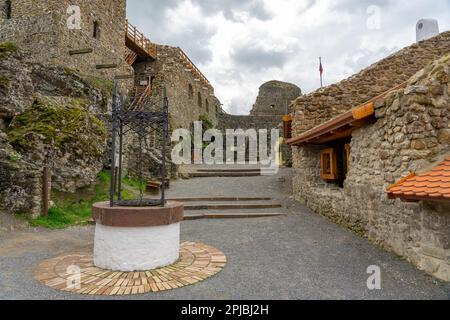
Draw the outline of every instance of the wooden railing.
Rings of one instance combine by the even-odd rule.
[[[128,48],[126,48],[125,55],[125,61],[131,66],[133,65],[136,60],[138,56],[138,54],[132,50]]]
[[[189,69],[195,78],[202,82],[203,85],[209,89],[213,90],[213,88],[209,81],[203,74],[190,59],[184,52],[181,48],[177,48],[179,51],[181,60],[186,69]]]
[[[135,99],[132,103],[129,109],[133,111],[142,111],[145,107],[149,100],[152,94],[152,83],[150,82],[145,89],[140,95],[137,91],[137,94]]]
[[[126,37],[132,42],[140,48],[153,59],[156,59],[157,55],[157,49],[156,44],[152,43],[147,37],[134,26],[129,23],[127,19],[126,21]]]

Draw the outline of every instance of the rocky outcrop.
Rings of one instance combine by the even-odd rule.
[[[40,210],[43,166],[48,167],[51,173],[52,187],[58,190],[73,192],[94,182],[98,173],[103,167],[103,157],[106,146],[106,125],[95,116],[107,112],[109,84],[101,79],[86,79],[72,71],[61,67],[45,67],[39,64],[26,62],[23,55],[12,44],[0,44],[0,67],[1,73],[0,94],[0,203],[7,211],[38,214]]]
[[[295,85],[290,83],[273,80],[265,83],[259,88],[259,94],[251,112],[252,117],[253,116],[285,115],[291,112],[290,108],[291,102],[301,96],[301,89]]]

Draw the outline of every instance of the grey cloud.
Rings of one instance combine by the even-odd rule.
[[[290,56],[289,51],[283,51],[267,50],[253,46],[249,44],[234,50],[232,54],[232,58],[234,62],[238,67],[248,69],[252,71],[256,71],[273,67],[277,67],[281,68],[286,63]]]
[[[163,44],[181,47],[196,64],[204,64],[208,62],[212,59],[212,52],[208,47],[209,41],[216,31],[206,28],[200,19],[186,28],[181,28],[174,33],[169,27],[175,17],[168,16],[168,10],[175,8],[183,2],[179,0],[152,0],[148,1],[136,0],[128,0],[128,16],[132,18],[131,22],[138,25],[153,42]]]
[[[272,16],[265,7],[263,0],[192,0],[193,3],[199,5],[206,14],[214,14],[222,12],[227,19],[235,21],[238,20],[235,13],[242,12],[246,12],[251,16],[256,18],[260,20],[269,20]]]

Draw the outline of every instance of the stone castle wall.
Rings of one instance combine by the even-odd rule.
[[[65,0],[40,2],[25,0],[14,0],[12,4],[12,19],[6,20],[4,16],[0,23],[0,42],[10,41],[28,52],[28,56],[31,61],[42,63],[46,65],[62,65],[68,68],[76,69],[87,74],[112,79],[115,75],[132,74],[133,69],[124,62],[125,40],[126,0],[116,1],[112,0],[74,1]],[[79,5],[81,12],[81,30],[70,30],[67,25],[67,20],[72,14],[67,12],[69,5]],[[94,39],[94,22],[98,23],[98,37]],[[4,7],[6,1],[0,0],[0,7]]]
[[[180,59],[180,53],[178,48],[164,45],[158,45],[158,55],[156,61],[151,61],[137,62],[135,65],[136,85],[139,85],[141,81],[145,82],[152,77],[152,99],[157,103],[162,103],[164,83],[167,82],[167,92],[170,108],[170,119],[171,129],[182,128],[191,129],[193,122],[199,120],[200,115],[207,115],[211,122],[216,125],[218,122],[218,115],[221,111],[220,101],[214,96],[214,90],[210,88],[205,89],[201,82],[196,81],[192,73],[186,70]]]
[[[398,200],[389,200],[385,192],[388,186],[413,171],[419,172],[430,168],[450,153],[450,56],[446,56],[413,76],[408,82],[407,88],[392,93],[383,101],[376,105],[376,123],[354,131],[351,142],[351,160],[349,173],[342,189],[326,183],[320,177],[320,152],[328,146],[305,146],[294,148],[294,196],[313,210],[366,236],[371,240],[406,258],[420,268],[441,279],[450,281],[450,206],[443,203],[405,203]]]
[[[291,106],[292,101],[301,96],[302,93],[300,88],[293,84],[274,80],[264,83],[259,89],[259,93],[255,103],[250,113],[251,115],[256,116],[279,115],[285,115],[291,113]]]
[[[298,135],[332,118],[377,96],[406,81],[417,72],[428,64],[442,56],[450,51],[450,32],[445,32],[431,39],[415,44],[400,51],[382,60],[353,76],[338,83],[298,98],[293,104],[294,113],[293,132],[294,136]]]

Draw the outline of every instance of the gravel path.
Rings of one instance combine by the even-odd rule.
[[[278,177],[229,178],[216,178],[194,179],[174,182],[169,195],[173,197],[220,195],[261,196],[268,195],[285,202],[288,215],[284,217],[258,219],[186,221],[182,226],[182,239],[207,243],[217,247],[227,255],[229,261],[224,270],[216,276],[196,285],[166,292],[125,297],[129,299],[321,299],[450,299],[450,285],[438,281],[418,270],[414,266],[392,254],[381,250],[365,240],[313,213],[288,197],[290,170],[283,170]],[[87,297],[62,293],[48,288],[34,280],[34,269],[42,260],[83,247],[92,246],[93,238],[93,227],[78,227],[60,231],[29,229],[0,234],[0,299],[103,299],[103,297]],[[382,271],[382,291],[369,291],[366,286],[367,276],[366,271],[369,265],[379,265]]]

